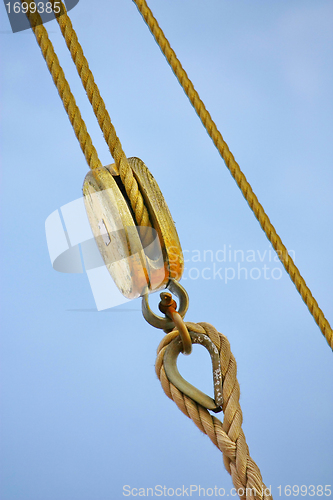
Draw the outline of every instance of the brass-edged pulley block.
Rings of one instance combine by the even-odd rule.
[[[152,227],[140,226],[136,222],[134,212],[121,181],[118,170],[115,164],[91,170],[85,177],[83,188],[85,206],[94,237],[106,266],[117,286],[123,295],[129,300],[166,287],[170,279],[180,280],[183,272],[184,260],[177,232],[169,210],[156,181],[144,163],[139,158],[129,158],[128,162],[138,185],[148,211]]]

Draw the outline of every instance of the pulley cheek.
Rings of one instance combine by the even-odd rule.
[[[93,234],[102,257],[107,268],[120,291],[129,300],[157,290],[163,289],[167,286],[170,279],[180,280],[183,272],[184,260],[177,232],[169,210],[156,181],[144,163],[139,158],[129,158],[128,163],[136,180],[146,206],[152,226],[139,226],[135,220],[134,209],[130,202],[120,178],[118,170],[115,164],[104,167],[95,168],[86,175],[83,186],[84,203]]]

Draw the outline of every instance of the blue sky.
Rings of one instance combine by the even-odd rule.
[[[52,212],[80,197],[87,166],[32,32],[11,33],[4,6],[1,10],[1,100],[2,126],[1,171],[2,277],[1,392],[1,500],[103,500],[123,498],[123,486],[140,487],[196,485],[229,489],[233,486],[217,449],[165,396],[154,373],[155,352],[163,333],[150,327],[141,316],[139,300],[98,313],[86,274],[60,274],[51,267],[45,236],[45,221]],[[274,257],[273,250],[154,41],[132,1],[99,0],[98,6],[83,0],[69,13],[127,156],[141,157],[156,178],[170,209],[188,262],[182,282],[191,297],[187,321],[208,321],[228,337],[237,362],[246,437],[251,453],[276,499],[282,485],[332,485],[332,390],[333,382],[332,352],[289,278]],[[203,3],[196,0],[150,0],[152,10],[287,248],[294,252],[296,264],[332,325],[332,115],[332,34],[333,10],[331,1],[217,0]],[[102,162],[113,163],[55,21],[46,25]],[[189,358],[180,360],[181,372],[202,389],[211,392],[208,357],[197,347]],[[222,250],[233,252],[227,262],[218,261]],[[227,266],[235,272],[234,279],[225,280]],[[250,252],[256,261],[245,262]],[[269,267],[266,280],[262,265]],[[159,297],[150,298],[155,308]],[[247,269],[238,275],[238,265]]]

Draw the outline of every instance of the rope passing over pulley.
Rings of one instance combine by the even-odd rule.
[[[135,219],[134,209],[129,200],[123,187],[116,165],[111,165],[92,170],[86,176],[83,187],[84,201],[89,221],[96,241],[104,262],[120,291],[127,298],[132,299],[166,287],[170,278],[178,280],[182,277],[184,260],[177,232],[169,210],[161,192],[155,180],[143,162],[137,158],[129,158],[128,162],[146,205],[153,226],[149,228],[140,226]]]
[[[329,323],[276,231],[269,218],[235,159],[200,97],[148,6],[146,0],[133,0],[174,72],[176,76],[227,166],[274,249],[300,294],[331,348],[333,349],[333,332]],[[134,175],[122,147],[82,49],[63,2],[59,0],[56,5],[60,8],[60,14],[55,15],[82,82],[112,156],[117,166],[117,172],[131,204],[137,223],[141,227],[142,239],[145,243],[149,240],[149,229],[152,225],[141,193]],[[34,0],[28,0],[26,14],[68,115],[87,162],[91,169],[100,168],[102,166],[78,108],[46,30],[43,25]],[[50,4],[55,4],[54,0]]]

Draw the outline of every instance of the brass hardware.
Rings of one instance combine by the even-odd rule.
[[[169,318],[164,318],[153,313],[149,306],[148,297],[148,292],[142,296],[142,312],[144,317],[148,323],[157,328],[167,331],[169,331],[173,329],[175,325],[173,321]],[[176,280],[170,279],[166,287],[179,299],[179,307],[177,311],[181,318],[183,318],[187,311],[189,303],[189,299],[186,291]]]
[[[179,354],[182,350],[182,342],[179,337],[175,338],[167,347],[164,354],[163,363],[166,375],[170,382],[183,393],[205,408],[213,411],[217,413],[222,410],[223,397],[222,396],[222,374],[218,350],[208,336],[200,333],[190,332],[192,343],[202,344],[209,352],[211,357],[213,370],[214,392],[214,400],[185,380],[180,374],[177,367],[177,359]]]
[[[165,292],[160,293],[161,300],[159,306],[160,311],[164,313],[168,317],[171,319],[178,331],[181,338],[182,342],[183,349],[182,350],[183,354],[188,355],[192,352],[192,341],[185,323],[180,315],[176,310],[177,304],[172,298],[172,294]]]
[[[86,175],[83,187],[84,200],[87,213],[94,237],[105,264],[122,294],[129,299],[135,298],[147,293],[165,288],[171,278],[179,280],[182,275],[184,262],[181,247],[175,226],[164,198],[155,180],[143,162],[137,158],[129,158],[128,162],[138,183],[139,188],[145,202],[153,227],[146,230],[151,231],[150,243],[144,248],[140,236],[140,230],[137,226],[133,215],[133,211],[121,186],[117,169],[115,165],[93,169]]]

